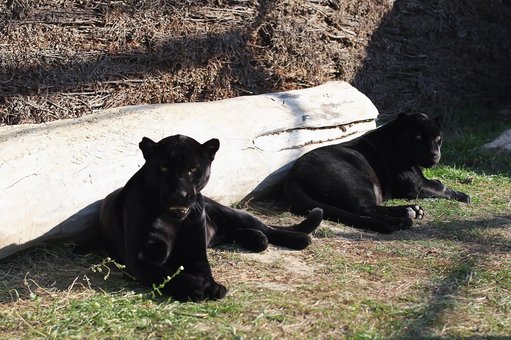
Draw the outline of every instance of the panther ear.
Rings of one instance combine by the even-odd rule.
[[[156,144],[154,141],[146,137],[143,137],[142,141],[139,143],[139,147],[141,150],[145,159],[147,160],[153,153],[154,149],[154,147]]]
[[[215,157],[215,155],[218,150],[220,146],[220,143],[218,139],[212,139],[202,144],[202,147],[205,152],[206,152],[209,157],[210,160],[213,161]]]
[[[445,119],[446,118],[444,114],[441,114],[439,115],[434,118],[433,118],[436,123],[437,123],[438,127],[442,127],[443,123],[444,123]]]

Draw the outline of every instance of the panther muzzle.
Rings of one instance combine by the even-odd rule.
[[[168,208],[168,213],[172,216],[177,218],[182,219],[187,215],[190,209],[190,207],[180,206],[172,206]]]

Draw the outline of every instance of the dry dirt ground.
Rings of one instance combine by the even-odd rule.
[[[15,124],[46,121],[79,116],[101,109],[132,104],[201,101],[314,86],[329,80],[346,80],[369,96],[384,115],[413,110],[427,112],[474,104],[493,107],[508,106],[511,73],[511,8],[509,0],[426,0],[375,0],[367,1],[347,0],[202,0],[150,1],[136,0],[114,1],[92,0],[9,0],[0,2],[0,124]]]

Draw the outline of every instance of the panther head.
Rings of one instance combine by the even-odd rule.
[[[428,168],[437,164],[441,157],[442,134],[441,125],[444,117],[441,115],[434,118],[431,118],[424,114],[417,113],[411,114],[400,114],[397,119],[398,127],[397,134],[404,154],[402,156],[408,158],[411,164],[418,165]]]
[[[205,186],[209,180],[211,163],[214,159],[215,155],[219,148],[219,139],[212,139],[202,144],[189,137],[181,135],[174,135],[163,139],[156,143],[145,136],[139,144],[145,160],[143,171],[148,192],[158,193],[159,208],[169,217],[181,220],[187,217],[200,192]]]

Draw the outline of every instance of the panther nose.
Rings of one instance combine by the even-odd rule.
[[[178,201],[183,202],[187,199],[189,195],[188,194],[185,190],[177,190],[174,194],[175,199]]]

